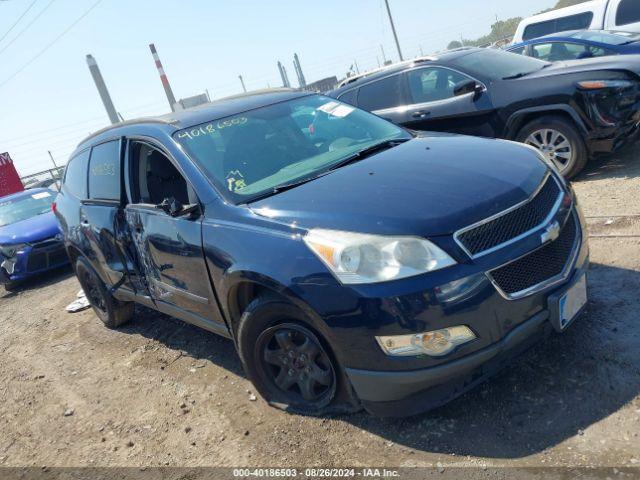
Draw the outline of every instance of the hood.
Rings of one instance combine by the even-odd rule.
[[[556,62],[545,68],[523,77],[527,79],[547,77],[565,74],[606,70],[624,70],[633,72],[637,75],[640,74],[640,55],[620,55],[590,58],[577,60],[563,61]]]
[[[511,142],[445,134],[436,134],[412,140],[345,167],[298,187],[250,204],[251,208],[256,214],[305,228],[322,228],[370,233],[432,236],[448,234],[502,211],[528,198],[539,185],[548,170],[532,150]]]
[[[32,243],[54,237],[61,232],[58,222],[53,212],[49,212],[15,223],[0,227],[0,244]]]

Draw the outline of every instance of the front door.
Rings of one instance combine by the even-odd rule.
[[[181,214],[161,208],[162,202],[187,207],[198,204],[195,194],[173,163],[160,149],[143,142],[131,142],[129,149],[130,178],[132,202],[125,208],[125,217],[137,256],[137,262],[146,279],[151,296],[160,310],[178,316],[182,313],[221,323],[210,283],[202,247],[202,213],[198,208],[186,214]]]
[[[473,92],[458,96],[453,95],[455,86],[461,82],[473,79],[457,71],[445,67],[433,66],[410,70],[406,72],[410,101],[405,112],[405,119],[402,123],[405,127],[416,130],[426,130],[458,133],[489,137],[496,137],[496,130],[494,120],[494,111],[489,94],[486,90],[479,93]]]

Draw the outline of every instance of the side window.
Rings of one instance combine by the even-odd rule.
[[[559,18],[557,19],[557,23],[555,28],[555,32],[562,32],[572,30],[577,30],[588,29],[592,23],[593,17],[593,12],[588,11],[580,14]]]
[[[402,83],[402,74],[396,74],[360,87],[357,99],[359,107],[369,111],[373,111],[378,110],[396,107],[403,104]]]
[[[523,53],[524,55],[525,47],[526,46],[521,46],[519,47],[518,47],[508,50],[508,52],[522,55]]]
[[[532,24],[526,27],[523,33],[523,40],[528,40],[541,37],[555,32],[555,20],[548,21],[542,22]]]
[[[351,90],[346,92],[338,97],[338,100],[352,105],[356,105],[356,99],[357,89],[353,89]]]
[[[173,198],[185,205],[190,203],[187,183],[178,170],[162,152],[148,144],[140,142],[133,142],[130,147],[131,171],[133,197],[133,202],[155,205],[162,203],[166,199]]]
[[[621,0],[618,6],[618,9],[616,15],[616,26],[621,26],[628,25],[634,23],[640,22],[640,3],[636,0]]]
[[[593,12],[588,11],[578,14],[537,23],[532,24],[526,27],[523,33],[523,39],[528,40],[541,37],[549,34],[571,30],[580,30],[589,28],[593,19]]]
[[[73,157],[68,163],[65,172],[64,185],[65,189],[73,195],[81,199],[87,199],[87,174],[90,150],[88,149]]]
[[[121,198],[121,176],[120,145],[120,141],[111,141],[96,146],[92,148],[89,168],[89,195],[91,199],[98,200],[108,200],[119,201]]]
[[[467,76],[449,69],[437,67],[430,67],[407,72],[409,87],[413,103],[424,103],[447,99],[454,97],[454,88],[456,84],[462,81],[471,79]]]
[[[558,61],[580,59],[589,58],[607,55],[610,54],[606,49],[594,46],[565,42],[548,42],[550,43],[539,44],[532,46],[533,57],[552,62]]]

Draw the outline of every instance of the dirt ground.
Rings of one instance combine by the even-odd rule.
[[[80,286],[67,270],[32,282],[14,294],[0,290],[0,466],[276,466],[390,466],[488,466],[573,466],[640,467],[640,215],[640,147],[594,161],[574,183],[581,205],[589,218],[591,241],[590,303],[588,312],[563,335],[556,335],[534,348],[492,380],[449,404],[427,414],[407,419],[377,419],[364,413],[328,418],[312,418],[287,414],[269,407],[261,398],[255,398],[231,342],[181,322],[140,308],[133,322],[118,330],[106,330],[91,311],[68,315],[64,307],[73,300]]]

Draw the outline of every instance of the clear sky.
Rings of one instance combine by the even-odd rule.
[[[177,99],[209,91],[213,99],[242,91],[237,75],[242,74],[248,89],[281,86],[276,61],[283,61],[293,87],[298,85],[291,58],[298,52],[307,83],[329,75],[343,76],[355,60],[361,71],[376,67],[382,59],[381,44],[388,59],[398,60],[383,0],[227,0],[0,0],[0,44],[0,152],[9,151],[21,175],[51,167],[47,150],[51,150],[58,164],[65,164],[69,154],[84,136],[108,124],[108,120],[86,65],[85,54],[92,53],[99,64],[117,110],[127,119],[145,115],[166,113],[169,108],[148,47],[151,42],[155,43]],[[409,57],[444,49],[449,41],[462,37],[475,38],[488,33],[497,15],[499,19],[529,15],[554,5],[556,0],[390,0],[404,56]],[[67,31],[97,1],[97,6]],[[64,35],[43,53],[45,48],[66,31]],[[24,12],[25,16],[7,33]]]

